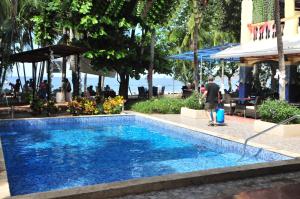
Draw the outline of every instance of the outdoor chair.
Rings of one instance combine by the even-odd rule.
[[[166,86],[162,86],[162,87],[159,93],[157,93],[161,96],[164,95],[165,87]]]
[[[240,101],[241,102],[236,103],[235,109],[234,112],[236,114],[240,114],[241,113],[245,118],[246,116],[246,105]]]
[[[191,96],[193,92],[193,90],[191,89],[189,89],[185,86],[183,86],[182,89],[182,98],[186,98]]]
[[[138,87],[138,98],[147,98],[147,92],[145,88],[143,87]]]
[[[234,103],[231,99],[231,98],[230,94],[224,94],[224,108],[225,112],[229,114],[229,115],[233,115],[236,105],[236,103]]]
[[[245,115],[247,116],[254,117],[256,120],[258,116],[257,109],[258,111],[258,107],[260,103],[260,98],[261,100],[260,96],[256,96],[254,102],[253,100],[253,104],[252,105],[248,104],[245,107]]]
[[[116,92],[112,90],[107,90],[109,91],[102,91],[104,98],[108,98],[109,97],[113,98],[116,97]]]
[[[153,89],[152,90],[153,92],[153,96],[156,97],[158,96],[158,87],[154,86],[152,87]]]

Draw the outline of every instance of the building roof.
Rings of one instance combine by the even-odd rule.
[[[228,48],[213,55],[212,54],[212,58],[220,59],[235,58],[243,58],[254,57],[273,56],[277,56],[278,54],[277,46],[277,42],[276,38],[272,39],[271,39],[263,41],[251,42],[249,43]],[[284,54],[295,54],[300,53],[300,38],[295,38],[291,39],[287,39],[283,40],[284,52]]]
[[[81,54],[87,51],[87,49],[73,46],[63,45],[51,45],[53,46],[49,46],[41,48],[23,52],[17,53],[10,56],[10,60],[13,62],[30,62],[28,63],[36,62],[40,62],[49,60],[52,54],[54,59],[62,57],[66,57],[72,55]]]
[[[228,48],[239,45],[240,44],[232,43],[227,43],[227,44],[216,46],[208,48],[199,49],[198,52],[198,60],[201,61],[213,61],[218,60],[217,58],[213,58],[212,56],[219,52],[220,52]],[[193,61],[194,57],[193,56],[193,51],[190,51],[179,54],[170,56],[169,59],[180,60]],[[239,59],[226,58],[228,59],[226,60],[235,61],[239,61]]]

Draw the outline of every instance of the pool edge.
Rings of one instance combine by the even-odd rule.
[[[5,163],[3,151],[1,139],[1,136],[0,139],[0,191],[1,189],[0,195],[0,199],[9,197],[11,196],[9,188],[9,184],[8,181],[6,168]]]
[[[55,198],[72,199],[92,198],[102,199],[125,196],[125,195],[145,193],[155,191],[159,191],[189,186],[209,184],[212,183],[224,182],[232,180],[238,180],[269,175],[299,171],[300,167],[300,159],[296,157],[296,159],[280,161],[268,163],[261,163],[249,165],[209,170],[178,174],[175,174],[138,179],[129,180],[120,182],[101,184],[61,190],[57,190],[16,196],[10,197],[13,199],[29,198],[42,199],[51,199]]]
[[[135,114],[134,113],[130,113],[125,112],[118,114],[114,114],[96,115],[76,115],[78,116],[73,115],[61,116],[43,117],[38,117],[22,118],[18,118],[10,119],[12,118],[6,119],[1,119],[0,122],[14,121],[27,120],[37,120],[52,119],[75,118],[80,118],[97,117],[107,117],[124,116],[135,116]]]

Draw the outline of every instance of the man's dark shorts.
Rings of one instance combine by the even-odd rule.
[[[205,104],[205,109],[208,110],[215,110],[217,107],[217,103],[213,103],[207,102]]]

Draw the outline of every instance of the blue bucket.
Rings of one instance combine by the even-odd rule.
[[[225,112],[224,109],[218,108],[216,111],[216,122],[221,124],[224,123],[224,116]]]

